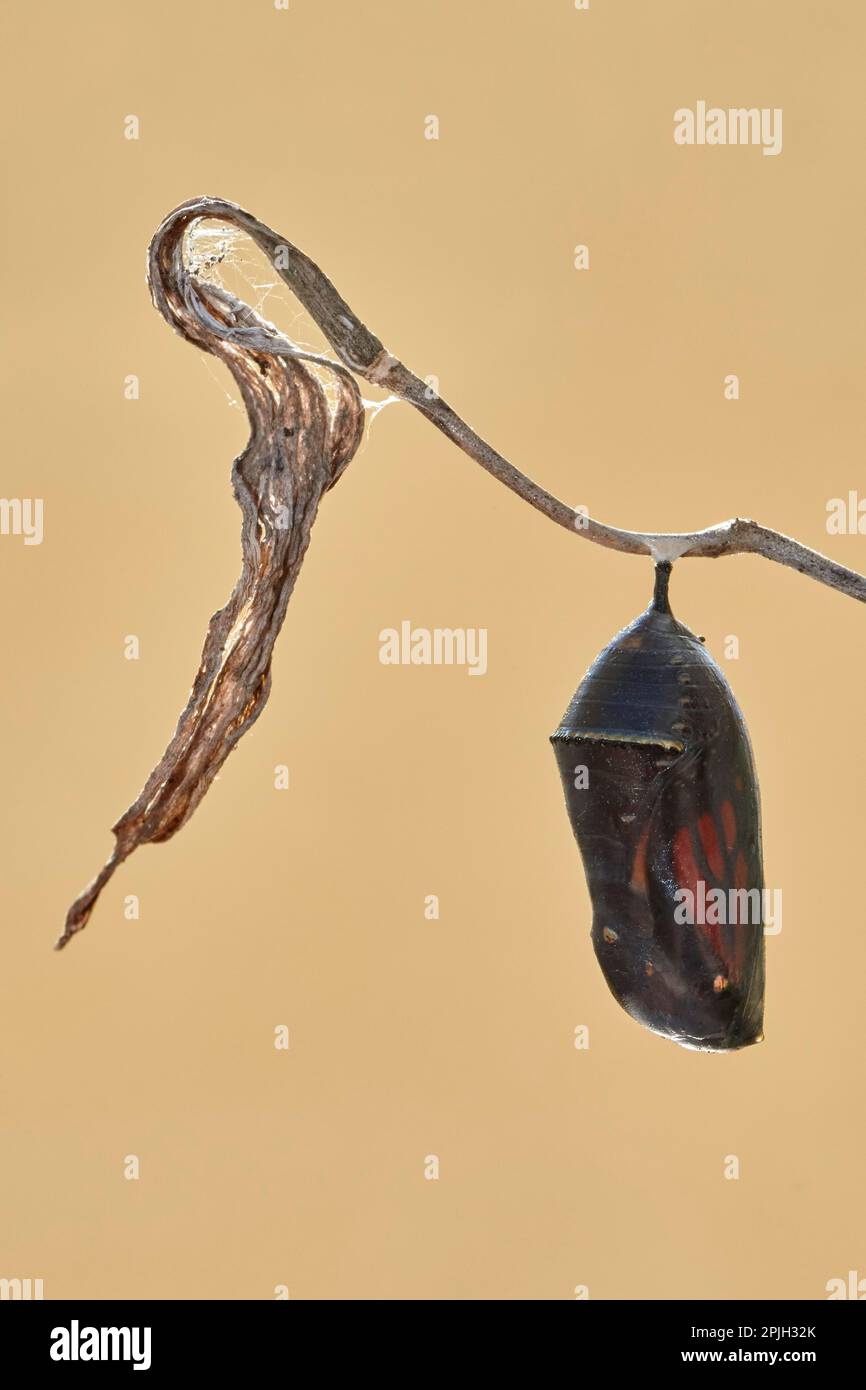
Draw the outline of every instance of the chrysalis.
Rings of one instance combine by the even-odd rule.
[[[592,936],[596,955],[611,991],[625,1010],[646,1027],[692,1049],[711,1051],[735,1050],[762,1039],[764,980],[763,890],[759,795],[749,736],[727,680],[696,637],[673,617],[668,601],[669,563],[659,563],[652,605],[606,647],[587,672],[552,739],[572,825],[582,856],[593,908]]]

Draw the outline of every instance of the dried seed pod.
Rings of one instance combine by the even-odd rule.
[[[596,955],[612,993],[625,1010],[646,1027],[692,1049],[713,1051],[734,1050],[762,1039],[764,981],[763,888],[759,793],[748,733],[728,683],[697,637],[675,619],[668,604],[669,563],[658,564],[652,605],[603,650],[584,678],[552,740],[562,779],[570,821],[581,852],[593,908],[592,936]]]
[[[251,437],[232,468],[233,493],[242,511],[240,576],[228,601],[210,620],[192,690],[166,750],[134,802],[114,825],[115,847],[107,863],[69,909],[56,949],[61,949],[86,926],[103,889],[119,865],[142,844],[166,842],[185,824],[202,800],[234,747],[260,716],[270,694],[272,654],[308,544],[321,499],[337,481],[361,444],[365,409],[357,384],[344,365],[303,352],[235,296],[191,272],[185,260],[185,242],[190,229],[203,217],[216,216],[241,227],[272,254],[286,246],[274,246],[275,237],[235,205],[212,199],[195,199],[169,213],[151,241],[147,274],[155,306],[182,337],[223,362],[233,375],[247,411]],[[356,351],[374,351],[377,343],[360,325],[354,340]],[[330,376],[329,392],[307,365],[308,360]],[[316,267],[304,271],[313,281]]]

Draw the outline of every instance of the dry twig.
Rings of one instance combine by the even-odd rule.
[[[250,441],[233,466],[233,489],[242,512],[242,573],[228,603],[211,619],[193,689],[171,742],[135,802],[114,826],[115,849],[102,871],[70,908],[58,949],[86,925],[101,890],[116,869],[139,845],[167,840],[188,820],[233,747],[261,712],[269,692],[271,657],[322,495],[338,479],[359,446],[365,414],[352,372],[412,404],[470,457],[543,514],[583,538],[615,550],[665,560],[749,553],[763,555],[866,603],[866,578],[792,539],[749,520],[735,519],[689,534],[624,532],[580,514],[523,474],[476,433],[397,358],[358,319],[316,263],[236,204],[203,196],[174,209],[156,231],[149,250],[148,279],[155,306],[181,336],[225,362],[240,389],[250,421]],[[340,362],[301,351],[238,299],[191,273],[185,261],[185,234],[201,218],[221,220],[249,234],[327,337]],[[337,404],[330,408],[322,385],[307,363],[329,368],[337,386]]]

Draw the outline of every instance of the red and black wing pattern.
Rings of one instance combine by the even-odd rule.
[[[678,888],[703,910],[694,924],[705,934],[708,947],[720,967],[719,990],[742,980],[748,957],[749,932],[763,928],[761,867],[754,840],[748,829],[753,819],[740,780],[740,794],[712,796],[713,789],[705,784],[706,798],[684,808],[684,818],[673,832],[670,851],[672,876]]]

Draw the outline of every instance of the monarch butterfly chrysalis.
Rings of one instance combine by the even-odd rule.
[[[625,1010],[644,1026],[689,1048],[710,1051],[734,1050],[762,1040],[764,981],[763,886],[759,792],[748,733],[728,683],[697,637],[675,619],[668,603],[669,562],[658,563],[652,605],[606,647],[587,672],[552,739],[571,823],[581,852],[593,908],[592,938],[596,955],[612,993]]]

